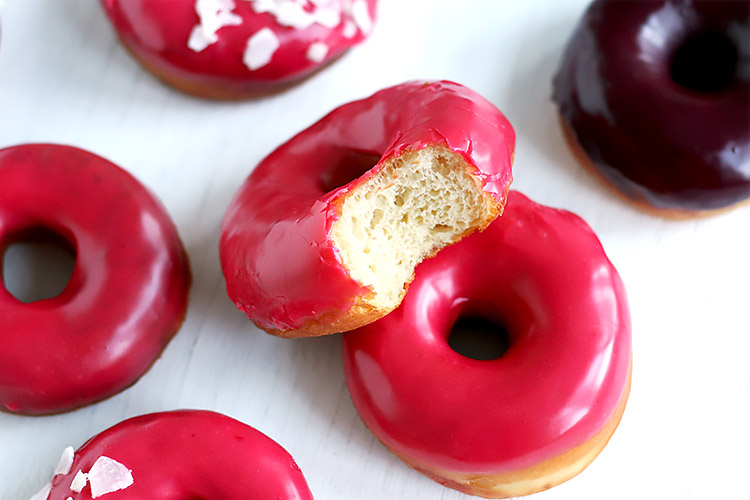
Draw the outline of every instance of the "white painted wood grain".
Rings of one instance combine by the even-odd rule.
[[[256,330],[227,300],[218,262],[218,225],[232,194],[257,162],[279,144],[339,104],[411,78],[449,78],[473,87],[500,107],[517,128],[516,186],[538,201],[576,211],[594,227],[626,283],[633,315],[635,362],[631,399],[619,430],[601,456],[579,477],[537,497],[541,499],[738,498],[744,493],[750,443],[750,207],[705,221],[671,222],[649,217],[625,205],[581,170],[564,145],[550,98],[551,80],[565,42],[587,0],[506,1],[381,0],[380,21],[371,39],[317,76],[276,97],[236,104],[200,101],[173,92],[142,71],[119,46],[95,0],[7,0],[0,11],[0,147],[35,141],[68,143],[94,151],[125,167],[159,195],[176,221],[189,252],[195,277],[188,320],[159,362],[132,388],[102,403],[69,414],[35,419],[0,413],[0,500],[26,500],[46,482],[64,446],[78,446],[92,435],[125,418],[147,412],[180,408],[205,408],[220,411],[259,428],[285,446],[297,458],[317,499],[359,500],[394,499],[414,500],[467,498],[410,470],[383,448],[360,421],[345,390],[338,337],[293,341],[272,338]]]

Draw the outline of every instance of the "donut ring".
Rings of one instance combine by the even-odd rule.
[[[526,495],[552,487],[578,474],[599,454],[620,421],[629,391],[631,356],[631,325],[624,287],[593,232],[581,219],[571,213],[538,205],[512,190],[504,214],[481,234],[475,234],[418,266],[416,277],[401,306],[385,318],[344,336],[343,354],[347,386],[362,420],[387,447],[412,467],[444,485],[469,494],[492,498]],[[498,360],[482,361],[465,357],[450,349],[447,340],[455,320],[468,316],[489,318],[507,328],[511,346]]]
[[[511,124],[493,105],[468,88],[452,82],[410,82],[377,92],[372,97],[341,106],[273,152],[255,169],[234,198],[223,221],[220,254],[229,297],[259,327],[270,333],[290,337],[328,334],[354,329],[385,315],[399,305],[418,262],[473,231],[487,226],[502,210],[512,178],[511,168],[515,137]]]
[[[72,448],[66,450],[52,480],[38,495],[39,500],[88,500],[106,495],[107,500],[149,499],[170,500],[197,498],[232,500],[263,499],[294,500],[313,500],[312,496],[300,469],[286,450],[274,441],[255,429],[229,417],[209,411],[184,410],[139,416],[122,422],[92,438],[73,454]],[[106,467],[109,474],[102,474]]]
[[[244,99],[284,87],[300,80],[342,55],[349,48],[362,42],[371,32],[376,13],[376,0],[291,1],[287,0],[102,0],[103,5],[123,44],[144,67],[163,81],[183,92],[200,97],[219,99]]]
[[[0,256],[19,234],[38,228],[48,229],[63,238],[77,254],[74,272],[65,290],[56,298],[23,304],[0,285],[0,409],[18,413],[40,415],[67,411],[99,401],[127,388],[147,370],[179,328],[186,314],[190,277],[188,262],[176,230],[164,208],[137,180],[107,160],[77,148],[47,144],[28,144],[0,150]]]
[[[658,1],[625,2],[610,0],[596,0],[587,10],[570,41],[554,83],[554,98],[558,105],[565,135],[571,147],[584,164],[592,169],[639,207],[655,214],[670,217],[705,216],[750,199],[750,37],[750,2],[696,0],[672,2]]]

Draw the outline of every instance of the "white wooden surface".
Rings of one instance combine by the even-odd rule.
[[[340,359],[340,337],[292,341],[273,338],[255,329],[227,299],[218,261],[219,223],[233,193],[256,163],[278,145],[339,104],[411,78],[449,78],[475,88],[505,112],[518,132],[515,186],[540,202],[576,211],[593,226],[627,285],[634,324],[635,367],[630,401],[621,426],[604,452],[584,473],[564,485],[538,495],[539,499],[747,498],[746,479],[750,458],[750,206],[706,221],[671,222],[653,218],[625,205],[580,169],[562,141],[550,95],[551,83],[564,43],[587,2],[583,0],[500,1],[381,0],[379,25],[371,39],[317,76],[278,96],[239,104],[208,102],[185,97],[161,85],[125,54],[95,0],[8,0],[0,9],[0,148],[26,142],[49,141],[81,146],[109,158],[130,171],[159,195],[176,221],[193,263],[194,285],[187,322],[156,365],[132,388],[100,404],[64,415],[36,418],[0,414],[0,500],[26,500],[47,481],[62,449],[69,444],[79,447],[88,437],[130,416],[174,408],[206,408],[226,413],[262,430],[286,447],[299,462],[317,499],[466,499],[410,470],[378,443],[360,421],[346,391]]]

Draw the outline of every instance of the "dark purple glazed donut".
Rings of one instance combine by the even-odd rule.
[[[743,0],[650,0],[636,1],[596,0],[590,5],[569,42],[560,69],[554,80],[554,99],[558,105],[563,125],[574,148],[582,151],[603,177],[633,201],[662,213],[695,214],[725,208],[750,198],[750,2]]]

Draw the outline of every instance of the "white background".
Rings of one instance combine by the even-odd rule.
[[[285,446],[296,458],[318,500],[397,499],[467,499],[412,471],[381,446],[360,421],[347,394],[341,365],[339,336],[295,341],[274,338],[257,330],[227,299],[218,260],[219,223],[231,197],[251,169],[275,147],[337,105],[409,79],[452,79],[478,90],[508,115],[518,134],[514,187],[543,203],[573,210],[593,225],[626,285],[633,313],[634,371],[631,398],[620,427],[600,457],[580,476],[537,497],[542,499],[747,498],[750,429],[750,206],[711,219],[677,222],[654,218],[629,207],[581,169],[564,145],[550,96],[552,78],[565,43],[587,0],[499,1],[381,0],[379,22],[371,39],[316,76],[278,96],[237,104],[195,100],[163,87],[124,52],[95,0],[8,0],[0,12],[0,148],[26,142],[51,141],[83,147],[111,159],[134,174],[161,198],[178,225],[193,264],[194,282],[187,322],[160,359],[134,387],[104,402],[68,414],[39,418],[0,414],[0,500],[26,500],[46,482],[65,445],[79,446],[89,437],[129,416],[177,408],[204,408],[220,411],[255,426]]]

